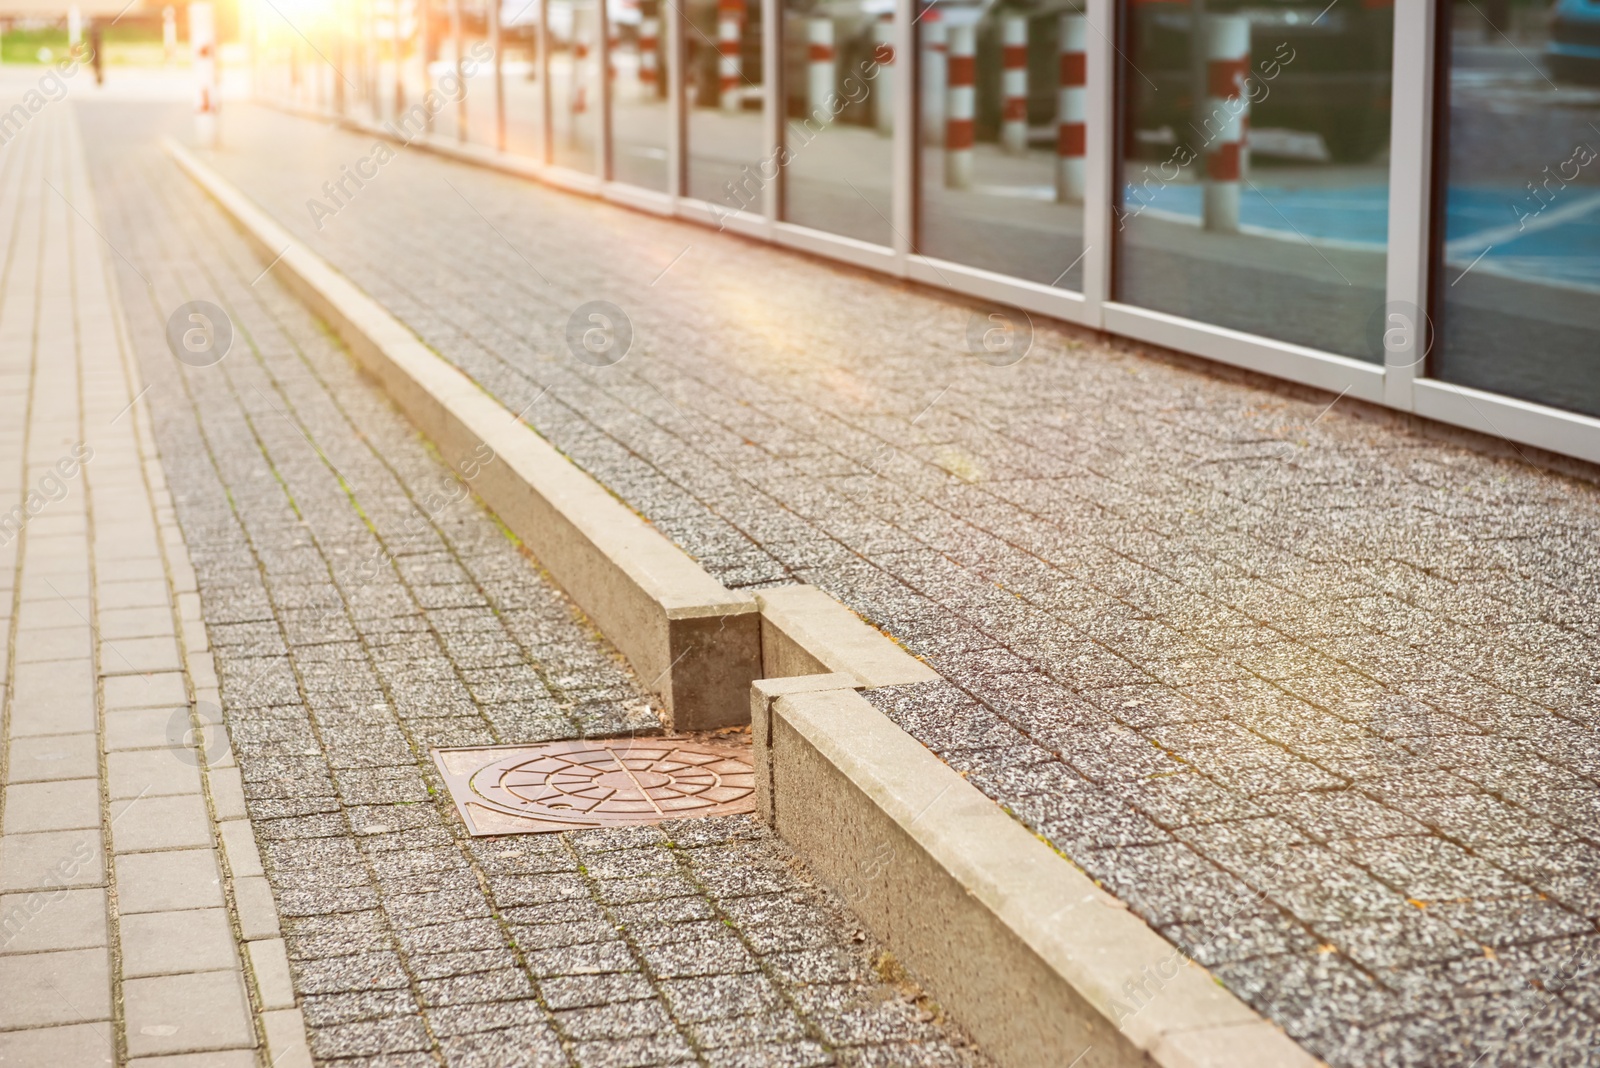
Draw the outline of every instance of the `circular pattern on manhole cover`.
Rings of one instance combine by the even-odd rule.
[[[675,739],[636,739],[620,741],[577,741],[553,743],[515,751],[478,769],[469,779],[474,799],[508,815],[578,826],[604,826],[655,822],[659,820],[752,811],[754,779],[750,763],[733,748]]]

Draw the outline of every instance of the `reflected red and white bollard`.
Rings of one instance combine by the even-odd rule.
[[[1211,15],[1205,21],[1207,116],[1202,128],[1209,140],[1206,149],[1206,178],[1204,186],[1203,225],[1208,230],[1235,232],[1239,229],[1244,132],[1246,127],[1244,85],[1249,70],[1250,28],[1248,17],[1235,15]]]
[[[68,30],[68,54],[74,59],[82,59],[83,20],[80,8],[76,5],[71,5],[68,10],[67,20]]]
[[[177,44],[176,15],[174,6],[168,5],[162,11],[164,65],[170,66],[175,61]]]
[[[742,0],[719,0],[717,29],[719,61],[719,98],[724,111],[739,111],[742,101],[742,59],[741,50],[745,9]]]
[[[938,9],[929,9],[917,24],[920,28],[921,56],[921,82],[922,96],[920,104],[923,137],[928,144],[937,145],[943,143],[946,122],[945,109],[947,90],[947,27],[939,18]]]
[[[641,94],[647,97],[653,97],[659,95],[659,40],[660,20],[658,16],[643,16],[640,22],[638,45],[639,52],[638,69],[638,78]]]
[[[971,24],[949,26],[947,34],[947,79],[945,153],[945,186],[952,189],[970,189],[973,179],[974,158],[975,74],[975,27]]]
[[[1056,198],[1059,202],[1082,202],[1086,184],[1086,100],[1087,18],[1082,15],[1062,15],[1060,23]]]
[[[812,17],[807,24],[808,57],[807,98],[808,112],[813,121],[826,122],[834,117],[828,102],[836,91],[836,58],[833,20],[826,17]]]
[[[895,27],[892,15],[884,15],[873,24],[874,49],[873,58],[880,68],[872,82],[869,90],[872,96],[875,127],[880,134],[887,136],[892,135],[894,116],[894,72],[895,56],[894,35]]]
[[[194,72],[196,91],[196,143],[203,147],[215,147],[218,142],[218,68],[213,5],[207,1],[189,4],[188,17],[192,68]]]
[[[1027,60],[1028,52],[1028,19],[1021,15],[1004,15],[1001,21],[1001,145],[1005,152],[1016,155],[1026,154],[1028,144],[1028,118],[1027,114],[1028,80]]]
[[[586,40],[587,30],[586,20],[579,18],[586,12],[574,11],[572,17],[571,62],[569,66],[569,108],[572,118],[569,127],[569,140],[574,146],[581,143],[580,131],[581,119],[587,112],[587,88],[584,70],[589,52],[589,47]]]

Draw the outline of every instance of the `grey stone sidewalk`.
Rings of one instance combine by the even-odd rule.
[[[108,250],[97,234],[94,202],[70,106],[58,104],[32,118],[0,155],[0,212],[4,270],[0,285],[0,687],[0,1063],[21,1068],[110,1064],[307,1065],[309,1060],[270,892],[260,874],[235,763],[217,725],[217,682],[190,564],[138,392],[107,270]]]
[[[1313,1051],[1337,1065],[1590,1063],[1600,1002],[1600,793],[1594,651],[1600,638],[1600,495],[1593,486],[1356,417],[1333,398],[1306,399],[1106,347],[1039,323],[1028,358],[1001,368],[976,358],[965,341],[977,308],[700,228],[628,211],[407,151],[317,230],[304,205],[371,140],[252,108],[236,109],[214,164],[515,412],[537,399],[527,420],[732,586],[803,579],[828,589],[927,659],[950,683],[900,695],[887,711]],[[573,310],[593,299],[620,305],[632,322],[632,351],[613,367],[575,364],[566,341]]]
[[[678,821],[651,828],[470,839],[442,788],[428,749],[621,733],[654,722],[638,682],[424,443],[156,146],[171,110],[100,103],[80,110],[96,134],[91,155],[109,240],[122,252],[125,292],[140,292],[136,270],[153,283],[129,311],[133,343],[152,390],[146,399],[191,554],[221,680],[222,705],[266,873],[277,900],[294,985],[318,1063],[388,1065],[960,1065],[984,1062],[752,817]],[[192,298],[225,306],[237,332],[232,352],[211,366],[187,367],[170,356],[161,331],[171,309]]]

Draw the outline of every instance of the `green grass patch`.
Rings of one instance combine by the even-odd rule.
[[[68,56],[68,35],[64,26],[13,29],[0,36],[0,61],[7,65],[25,66],[59,62]],[[102,34],[102,49],[106,64],[128,66],[160,66],[164,61],[164,48],[161,30],[157,27],[134,25],[105,27]],[[179,65],[188,65],[188,50],[186,42],[179,41],[174,58]],[[48,56],[41,59],[41,49],[48,50]],[[89,35],[86,29],[83,42],[88,45]]]

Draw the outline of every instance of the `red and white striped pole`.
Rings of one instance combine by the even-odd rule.
[[[208,2],[196,2],[188,6],[188,25],[191,50],[191,62],[196,84],[196,140],[202,147],[214,147],[217,143],[218,87],[217,54],[213,5]]]
[[[169,66],[175,61],[177,44],[176,16],[174,7],[170,3],[163,8],[163,43],[164,65]]]
[[[742,58],[741,51],[745,10],[743,0],[719,0],[717,29],[719,61],[719,97],[723,111],[738,111],[741,105]]]
[[[1024,15],[1008,14],[1001,18],[1001,107],[1001,146],[1008,153],[1017,155],[1026,154],[1028,135],[1027,99],[1028,20]]]
[[[834,25],[830,17],[811,17],[807,25],[808,54],[807,107],[812,121],[824,122],[834,117],[826,103],[836,91],[837,82]]]
[[[945,110],[947,90],[947,26],[940,20],[937,8],[929,8],[919,23],[922,54],[921,84],[922,96],[920,103],[923,139],[929,144],[942,144],[945,131]]]
[[[581,143],[580,126],[582,117],[587,111],[587,101],[585,69],[589,49],[586,39],[587,28],[586,21],[579,18],[582,12],[574,10],[572,18],[572,39],[569,83],[570,87],[569,104],[572,119],[569,130],[569,142],[575,146]]]
[[[647,97],[659,95],[659,42],[660,20],[658,15],[641,16],[638,43],[638,77],[641,93]]]
[[[1244,82],[1248,74],[1250,33],[1248,17],[1240,15],[1210,15],[1204,21],[1207,65],[1207,104],[1209,115],[1204,127],[1212,138],[1206,153],[1206,179],[1204,187],[1203,226],[1209,230],[1235,232],[1239,229],[1244,121]]]
[[[1059,202],[1082,202],[1086,187],[1086,82],[1087,18],[1082,15],[1061,15],[1060,23],[1056,197]]]
[[[895,60],[894,35],[895,26],[892,15],[884,15],[874,23],[873,32],[875,45],[873,58],[880,68],[872,82],[870,89],[872,95],[875,126],[880,135],[891,136],[893,131],[894,83],[894,68]]]
[[[945,185],[953,189],[968,189],[972,186],[974,158],[975,72],[975,27],[970,23],[948,27],[946,132],[945,139]]]

